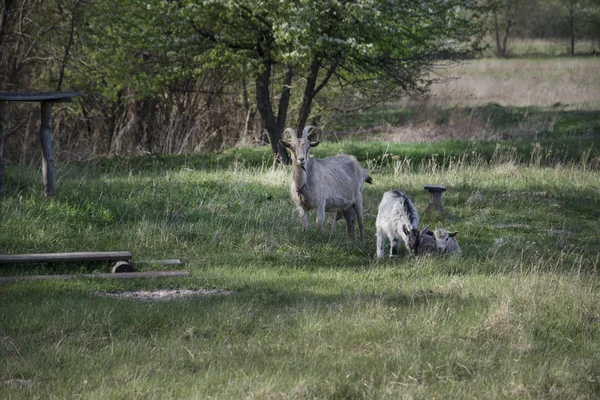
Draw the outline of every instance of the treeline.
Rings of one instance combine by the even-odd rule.
[[[498,56],[506,56],[511,37],[551,37],[598,38],[598,0],[581,1],[471,0],[384,1],[231,0],[0,0],[0,91],[85,91],[86,95],[72,103],[55,106],[53,124],[55,153],[59,159],[85,159],[97,156],[154,153],[186,153],[227,148],[242,141],[267,144],[284,163],[288,154],[278,143],[285,126],[301,130],[307,123],[316,124],[333,112],[347,112],[403,95],[420,95],[436,78],[431,72],[439,66],[478,56],[490,39],[499,46]],[[39,108],[33,103],[0,103],[0,157],[11,163],[29,163],[38,158]]]
[[[569,41],[568,54],[575,55],[578,41],[585,40],[597,41],[600,47],[600,0],[498,0],[494,2],[489,23],[489,27],[495,51],[496,57],[508,57],[511,38],[527,39],[563,39]]]

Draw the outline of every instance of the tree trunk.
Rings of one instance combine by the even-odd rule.
[[[496,56],[500,58],[504,58],[504,53],[502,50],[500,35],[500,27],[499,27],[497,14],[498,13],[494,12],[494,28],[496,47]]]
[[[319,58],[315,57],[312,62],[309,71],[309,75],[306,84],[301,107],[299,114],[297,128],[299,133],[303,131],[311,111],[312,107],[312,102],[314,98],[315,94],[315,90],[318,74],[321,66],[321,62]]]
[[[6,188],[5,183],[5,178],[4,155],[4,102],[0,101],[0,195],[6,194],[5,193]]]
[[[270,79],[272,68],[272,61],[267,58],[264,62],[262,67],[256,79],[256,97],[257,107],[265,128],[267,131],[273,153],[276,159],[285,164],[290,164],[290,159],[286,149],[280,145],[279,141],[283,132],[278,130],[278,125],[273,110],[270,94]]]
[[[126,123],[116,134],[113,138],[110,153],[119,155],[129,153],[131,154],[137,151],[148,152],[152,152],[155,143],[156,119],[156,99],[151,99],[137,100],[134,98],[129,98],[128,107],[125,113]]]
[[[323,66],[321,57],[315,56],[310,67],[301,107],[299,114],[297,128],[299,133],[303,131],[310,116],[313,102],[316,96],[326,85],[335,72],[339,63],[339,59],[330,60],[330,64],[320,84],[317,87],[317,80],[319,73]]]
[[[284,79],[282,91],[278,107],[277,124],[277,128],[278,132],[282,133],[284,131],[287,118],[287,112],[288,112],[291,95],[291,88],[294,72],[292,67],[288,66]]]
[[[570,8],[569,11],[568,20],[568,24],[570,36],[570,55],[573,56],[575,55],[575,21],[574,12],[573,8]]]

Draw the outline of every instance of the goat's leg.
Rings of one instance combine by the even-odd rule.
[[[301,222],[302,228],[302,232],[304,232],[307,230],[309,222],[309,213],[303,209],[301,209],[300,212]]]
[[[377,258],[383,258],[384,256],[387,237],[385,233],[379,228],[378,227],[376,235],[377,239],[377,250],[376,254]]]
[[[344,216],[344,212],[338,210],[332,222],[331,227],[331,231],[333,234],[336,230],[336,226],[337,222],[338,221]]]
[[[391,241],[390,248],[390,258],[396,258],[398,255],[399,243],[397,239],[395,238]]]
[[[344,210],[343,214],[347,224],[347,228],[349,236],[351,240],[354,240],[355,235],[354,222],[354,217],[355,213],[354,208],[351,206]]]
[[[316,209],[316,214],[317,214],[316,218],[316,222],[317,230],[320,231],[322,230],[326,215],[325,212],[325,205],[323,204],[324,205],[319,205]]]
[[[354,209],[357,219],[359,228],[360,236],[360,244],[361,248],[365,247],[364,224],[363,218],[362,201],[362,197],[361,194],[358,198],[356,203],[354,203]]]

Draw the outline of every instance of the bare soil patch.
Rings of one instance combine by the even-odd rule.
[[[219,289],[199,289],[195,290],[187,289],[178,289],[174,290],[156,290],[148,291],[142,290],[134,291],[112,292],[94,292],[95,295],[103,297],[108,297],[120,299],[127,299],[145,301],[156,301],[188,298],[195,297],[203,297],[226,296],[233,294],[234,291]]]

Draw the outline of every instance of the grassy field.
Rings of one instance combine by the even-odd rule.
[[[306,398],[457,398],[564,398],[596,399],[600,394],[600,283],[598,276],[600,245],[599,107],[513,106],[483,102],[477,105],[450,104],[436,127],[458,113],[489,113],[488,135],[474,140],[439,135],[427,142],[393,140],[395,132],[367,131],[382,122],[398,129],[416,123],[426,114],[390,108],[355,115],[346,129],[365,129],[349,139],[326,135],[315,153],[318,157],[345,152],[354,153],[371,172],[375,183],[365,188],[367,246],[364,250],[348,239],[342,221],[334,231],[316,232],[313,217],[309,231],[303,234],[289,197],[290,169],[273,165],[268,149],[238,149],[218,154],[110,159],[57,166],[57,194],[49,200],[43,199],[38,169],[8,169],[8,190],[0,205],[0,253],[129,250],[137,260],[181,258],[191,278],[128,280],[79,279],[66,281],[24,281],[0,285],[0,398],[83,398],[87,399],[244,398],[269,399]],[[412,195],[424,225],[459,230],[462,255],[455,257],[423,257],[375,261],[375,216],[382,193],[395,188]],[[148,302],[104,297],[96,294],[142,289],[228,289],[233,294]],[[1,275],[106,271],[103,265],[38,265],[0,267]],[[541,128],[527,136],[516,131],[522,120],[556,112],[552,130]],[[429,208],[424,183],[447,185],[442,214]],[[139,264],[141,270],[166,269],[170,267]]]

